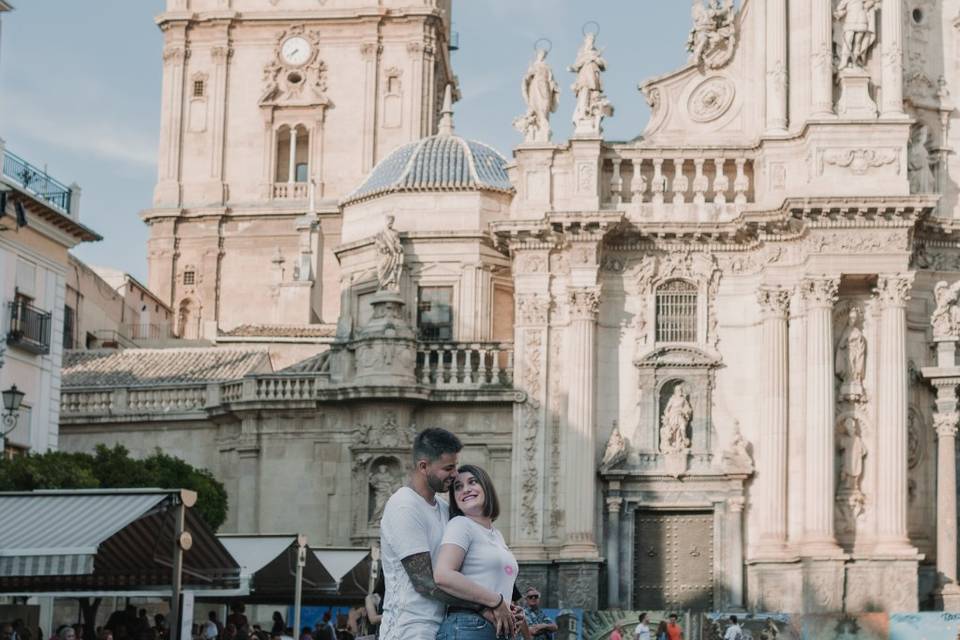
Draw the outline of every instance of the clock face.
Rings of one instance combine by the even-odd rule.
[[[308,41],[302,37],[298,36],[294,36],[284,41],[281,48],[281,54],[284,61],[289,64],[294,65],[302,65],[308,61],[312,53],[312,48]]]

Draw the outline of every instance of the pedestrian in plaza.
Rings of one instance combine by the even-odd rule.
[[[554,640],[558,627],[542,610],[541,605],[541,593],[537,588],[531,585],[527,587],[525,595],[526,600],[525,615],[527,624],[533,637],[539,640]]]
[[[671,613],[669,616],[669,621],[666,626],[667,640],[682,640],[684,636],[681,628],[677,621],[678,617],[676,613]]]
[[[283,634],[286,627],[284,623],[283,617],[280,611],[274,611],[272,615],[272,621],[271,634]]]
[[[226,619],[226,623],[234,625],[236,632],[239,632],[241,627],[250,625],[245,614],[245,605],[242,603],[234,603],[230,608],[231,612]]]
[[[215,611],[210,611],[208,614],[208,619],[203,625],[201,631],[201,635],[204,640],[219,640],[221,633],[221,628],[217,619],[217,615]]]
[[[14,633],[13,625],[8,623],[0,624],[0,640],[12,640]]]
[[[661,620],[656,629],[655,634],[655,640],[669,640],[667,629],[667,621]]]
[[[439,587],[458,597],[474,601],[489,601],[497,597],[497,607],[505,607],[509,617],[505,625],[493,624],[478,611],[459,607],[448,607],[446,616],[440,626],[436,640],[493,640],[505,633],[508,639],[514,636],[515,626],[509,605],[519,568],[517,561],[494,523],[500,515],[500,503],[491,477],[482,467],[467,464],[459,467],[457,477],[449,491],[450,519],[445,529],[434,570],[434,579]]]
[[[634,632],[634,640],[651,640],[650,630],[647,624],[648,617],[646,612],[639,614],[637,625]]]
[[[623,640],[622,632],[622,628],[620,623],[615,623],[614,628],[609,637],[609,640]]]
[[[738,623],[738,619],[736,615],[731,615],[729,619],[730,623],[724,634],[723,640],[743,640],[743,634],[741,626]]]

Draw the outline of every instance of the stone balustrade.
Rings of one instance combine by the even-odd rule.
[[[743,206],[755,201],[753,159],[750,151],[725,149],[612,149],[603,155],[600,191],[602,208],[623,208],[656,217],[677,213],[669,206],[682,207],[685,212],[695,212],[699,220],[720,219],[725,213],[734,214]]]
[[[511,387],[513,382],[513,347],[512,343],[456,342],[442,342],[440,343],[421,343],[418,347],[417,368],[417,380],[423,385],[438,388],[454,388]]]
[[[273,199],[284,200],[306,200],[309,195],[309,183],[305,182],[282,182],[273,184]]]
[[[249,376],[243,379],[217,383],[170,386],[145,386],[110,389],[94,388],[66,388],[61,395],[61,415],[64,420],[101,416],[134,416],[146,414],[173,416],[187,414],[205,415],[207,409],[226,404],[236,405],[247,402],[322,401],[329,395],[334,398],[342,386],[356,386],[352,383],[340,384],[331,382],[329,371],[317,373],[281,373]],[[417,385],[431,390],[482,391],[511,389],[513,382],[513,345],[508,343],[465,342],[419,343],[416,370]]]

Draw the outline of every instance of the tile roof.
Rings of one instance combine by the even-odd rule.
[[[298,338],[333,337],[336,333],[336,324],[288,325],[244,324],[220,335],[230,337],[271,337]]]
[[[492,148],[480,142],[466,140],[457,136],[440,134],[401,146],[376,165],[362,185],[343,200],[344,204],[389,193],[403,191],[461,190],[489,190],[512,193],[513,189],[506,172],[507,160]]]
[[[241,349],[207,347],[199,348],[144,349],[64,351],[62,381],[63,388],[134,386],[201,383],[237,379],[249,373],[264,373],[272,371],[268,352],[264,349]]]

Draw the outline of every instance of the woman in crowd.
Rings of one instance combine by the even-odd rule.
[[[499,500],[489,474],[480,467],[473,465],[462,465],[449,493],[450,519],[445,529],[434,570],[434,581],[442,590],[464,600],[486,602],[497,600],[510,602],[519,566],[501,534],[493,525],[500,512]],[[512,638],[514,628],[498,628],[474,610],[448,607],[447,614],[438,631],[437,640],[494,640],[503,633]]]

